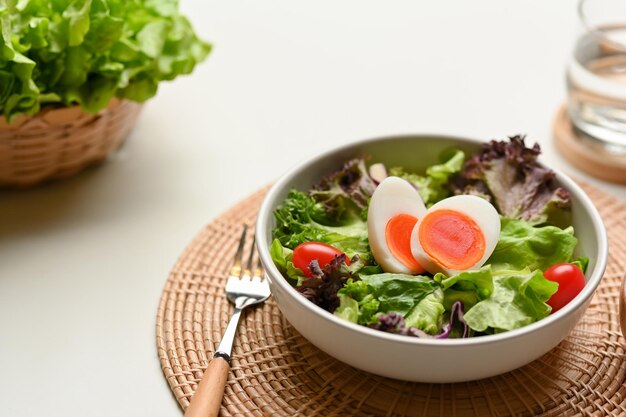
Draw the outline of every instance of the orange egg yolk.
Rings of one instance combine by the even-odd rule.
[[[416,217],[406,214],[398,214],[390,219],[386,226],[385,233],[386,243],[392,255],[397,259],[414,274],[426,271],[413,256],[411,249],[411,235],[414,227],[418,220]]]
[[[481,260],[485,252],[485,238],[480,228],[472,218],[453,210],[442,209],[429,213],[423,218],[418,233],[421,246],[427,255],[445,268],[457,270],[465,270],[472,267]]]

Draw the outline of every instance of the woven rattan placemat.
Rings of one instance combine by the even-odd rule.
[[[550,416],[573,415],[626,415],[626,357],[624,343],[619,327],[618,299],[620,278],[626,270],[626,204],[590,186],[584,186],[603,216],[609,235],[610,256],[606,273],[586,313],[572,333],[552,351],[528,365],[506,374],[473,382],[453,384],[420,384],[388,379],[358,370],[336,360],[314,347],[288,324],[271,298],[261,306],[245,312],[240,324],[232,358],[232,368],[222,405],[221,416],[475,416],[539,415]],[[254,225],[257,210],[266,190],[261,190],[232,208],[203,229],[187,247],[170,273],[159,304],[157,320],[157,346],[162,369],[175,397],[182,407],[186,408],[211,354],[217,346],[232,311],[224,292],[225,280],[243,224]]]

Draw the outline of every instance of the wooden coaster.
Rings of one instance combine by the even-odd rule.
[[[555,144],[557,148],[564,156],[568,161],[578,168],[593,176],[603,180],[622,184],[626,184],[626,153],[620,155],[612,152],[607,149],[595,139],[575,130],[570,120],[566,105],[562,105],[559,109],[554,122],[553,133]]]
[[[609,234],[609,258],[606,272],[586,312],[570,335],[554,349],[534,362],[508,373],[483,380],[453,384],[434,384],[414,383],[384,378],[350,367],[319,350],[299,334],[285,319],[271,297],[262,305],[245,311],[240,322],[233,352],[230,373],[220,413],[222,417],[363,416],[465,417],[500,416],[592,416],[626,415],[626,359],[624,339],[620,331],[619,306],[621,278],[626,270],[626,204],[588,185],[582,185],[599,209]],[[229,210],[204,228],[182,253],[167,279],[157,313],[156,340],[161,367],[174,395],[181,407],[185,409],[222,336],[233,308],[226,298],[224,287],[244,222],[253,227],[259,205],[267,190],[260,190]]]

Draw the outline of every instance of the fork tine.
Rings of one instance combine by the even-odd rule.
[[[252,276],[259,277],[262,282],[265,278],[265,276],[263,273],[263,269],[260,257],[257,257],[257,262],[254,271],[254,275]]]
[[[255,237],[253,234],[253,239],[248,259],[247,265],[244,273],[250,276],[252,275],[253,262],[253,258],[255,250]]]
[[[230,276],[241,277],[242,271],[243,252],[245,244],[247,231],[247,226],[248,225],[244,224],[242,234],[239,243],[238,248],[234,257],[233,266],[231,267]]]

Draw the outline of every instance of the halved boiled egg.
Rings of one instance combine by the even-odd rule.
[[[416,189],[408,181],[392,176],[384,179],[377,187],[371,198],[368,213],[368,230],[370,247],[375,260],[385,272],[391,272],[409,274],[417,274],[426,271],[413,256],[411,248],[411,240],[412,232],[419,219],[426,213],[426,208]]]
[[[434,274],[440,272],[450,276],[462,271],[480,268],[490,256],[499,240],[500,228],[500,219],[497,211],[494,206],[487,201],[479,197],[470,195],[460,195],[447,198],[433,205],[420,220],[412,232],[411,241],[412,253],[415,258],[425,269]]]

